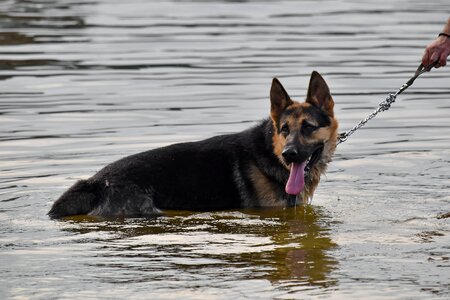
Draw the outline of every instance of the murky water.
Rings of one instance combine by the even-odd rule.
[[[37,1],[8,0],[0,2],[0,273],[0,299],[323,299],[447,299],[450,289],[450,219],[442,215],[450,211],[450,68],[441,68],[423,76],[392,107],[339,147],[336,157],[318,190],[312,206],[287,209],[201,213],[174,212],[157,219],[96,220],[83,217],[53,222],[45,216],[53,201],[77,179],[88,177],[108,163],[129,154],[176,142],[201,139],[218,134],[243,130],[269,114],[268,92],[272,76],[277,76],[296,99],[304,97],[310,72],[318,69],[329,83],[336,102],[336,114],[343,130],[351,127],[414,73],[424,48],[442,28],[449,13],[448,0],[414,1],[121,1],[117,0]]]

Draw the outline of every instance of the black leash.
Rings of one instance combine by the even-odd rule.
[[[435,61],[435,62],[426,67],[420,64],[415,73],[413,77],[412,77],[404,84],[400,88],[395,94],[389,94],[386,99],[379,104],[378,108],[351,129],[339,135],[337,145],[347,140],[349,136],[353,134],[357,130],[365,125],[369,121],[373,118],[380,112],[388,110],[390,108],[391,104],[395,102],[397,96],[407,89],[408,87],[412,85],[415,80],[422,74],[430,71],[434,67],[438,65],[439,61]]]

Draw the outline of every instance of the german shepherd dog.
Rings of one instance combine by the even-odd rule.
[[[175,144],[129,156],[108,165],[89,179],[78,181],[55,202],[48,214],[52,218],[84,214],[99,216],[141,217],[158,215],[165,210],[207,211],[257,207],[285,206],[306,201],[311,198],[335,150],[338,124],[333,111],[334,103],[328,87],[321,75],[314,71],[311,76],[306,101],[298,102],[291,99],[277,78],[273,79],[270,94],[271,107],[270,118],[264,120],[254,127],[238,133],[218,136],[201,141]]]

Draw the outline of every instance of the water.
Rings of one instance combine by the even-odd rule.
[[[271,78],[277,75],[294,98],[303,99],[311,70],[319,70],[330,85],[342,131],[351,127],[412,75],[426,46],[442,28],[448,16],[448,0],[417,1],[121,1],[117,0],[33,1],[8,0],[0,3],[0,248],[0,299],[274,299],[446,299],[450,290],[450,219],[437,217],[450,212],[450,68],[444,68],[422,75],[388,112],[383,113],[339,147],[334,161],[316,194],[312,205],[304,208],[201,213],[173,212],[159,219],[98,220],[78,217],[63,221],[52,221],[45,216],[54,200],[77,179],[89,177],[105,165],[123,156],[172,143],[202,139],[218,134],[243,130],[269,114],[268,94]]]

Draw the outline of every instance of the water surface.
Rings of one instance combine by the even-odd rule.
[[[324,75],[334,96],[336,113],[342,130],[350,128],[411,76],[418,65],[425,45],[439,33],[449,14],[447,1],[155,1],[82,0],[72,1],[29,1],[12,0],[0,2],[0,269],[2,276],[0,291],[1,299],[232,299],[446,299],[450,291],[450,219],[444,216],[450,211],[450,70],[445,67],[422,76],[401,96],[389,112],[383,113],[338,148],[335,159],[316,193],[312,206],[286,209],[231,211],[206,213],[174,212],[157,219],[106,220],[77,217],[62,221],[51,221],[45,216],[54,200],[77,179],[88,178],[106,164],[126,155],[177,142],[197,140],[219,134],[243,130],[269,115],[268,93],[272,77],[278,77],[294,99],[303,99],[312,69]]]

